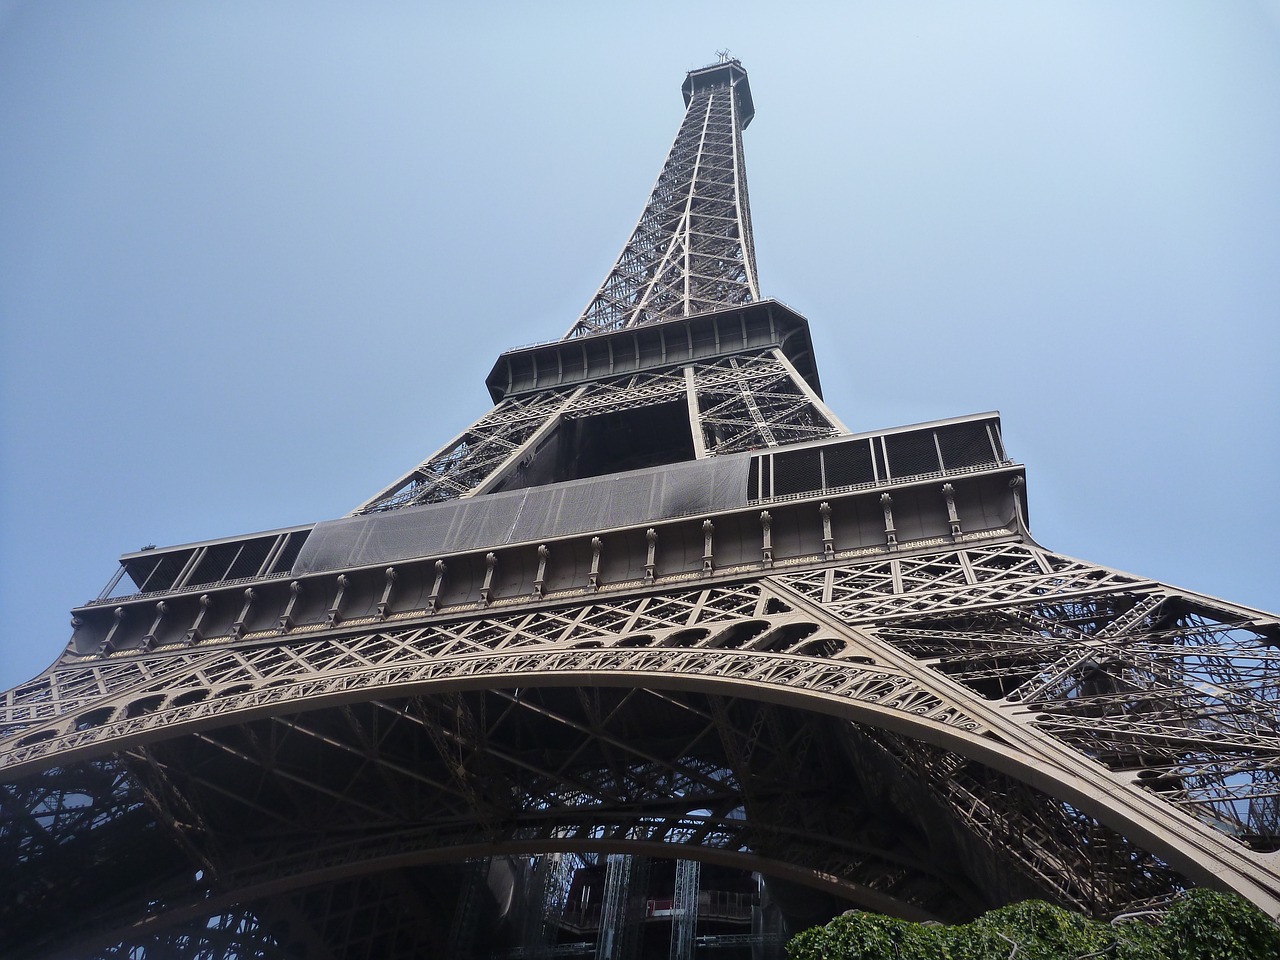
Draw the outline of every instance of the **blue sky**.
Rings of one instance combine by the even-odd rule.
[[[69,608],[98,594],[121,552],[325,519],[345,513],[489,409],[482,378],[502,348],[561,336],[584,306],[632,228],[682,114],[682,75],[727,46],[749,69],[758,114],[745,137],[761,287],[810,317],[827,400],[854,431],[1000,409],[1011,454],[1028,465],[1032,531],[1049,548],[1261,608],[1280,609],[1280,575],[1272,555],[1280,524],[1280,2],[798,3],[490,4],[0,1],[0,688],[37,674],[66,644]]]

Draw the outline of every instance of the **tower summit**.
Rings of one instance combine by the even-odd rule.
[[[689,72],[682,87],[687,112],[640,219],[613,268],[567,336],[574,337],[694,315],[761,299],[756,271],[741,134],[755,114],[746,72],[737,60],[729,60]]]
[[[597,294],[564,339],[500,354],[486,380],[494,408],[345,518],[126,554],[101,596],[73,610],[74,635],[53,667],[2,696],[0,730],[0,950],[6,957],[493,957],[555,955],[691,958],[699,944],[731,957],[779,957],[787,934],[853,905],[910,918],[965,919],[987,908],[1034,896],[1103,917],[1160,904],[1190,884],[1229,889],[1280,913],[1280,621],[1270,614],[1051,552],[1030,536],[1024,468],[1007,455],[996,413],[852,434],[824,403],[805,317],[758,294],[740,135],[754,113],[743,66],[728,59],[685,77],[686,114],[639,223]]]

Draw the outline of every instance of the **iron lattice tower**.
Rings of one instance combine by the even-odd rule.
[[[995,413],[854,435],[824,405],[804,317],[758,295],[740,137],[754,111],[745,71],[733,60],[688,74],[685,119],[639,224],[602,288],[563,340],[501,354],[487,381],[495,408],[417,467],[340,520],[127,555],[103,596],[76,609],[69,648],[45,674],[3,694],[0,950],[17,957],[380,957],[571,954],[619,957],[656,949],[691,956],[704,920],[739,908],[695,893],[712,870],[757,870],[788,917],[823,899],[913,917],[959,918],[1031,895],[1106,917],[1158,901],[1193,883],[1236,890],[1273,915],[1280,913],[1280,622],[1272,615],[1051,552],[1028,533],[1024,469],[1006,455]],[[677,859],[668,941],[643,940],[648,857]]]

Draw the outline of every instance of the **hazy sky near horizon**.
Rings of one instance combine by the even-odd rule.
[[[727,47],[749,70],[757,115],[744,137],[762,289],[810,318],[826,400],[854,431],[999,409],[1010,454],[1027,465],[1032,531],[1049,548],[1253,606],[1280,610],[1280,376],[1280,3],[1275,0],[968,2],[525,4],[0,0],[0,689],[38,674],[66,645],[70,608],[97,595],[122,552],[340,517],[489,409],[483,378],[501,349],[562,336],[595,290],[633,226],[682,117],[682,76]]]

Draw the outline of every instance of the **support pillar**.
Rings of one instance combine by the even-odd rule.
[[[698,914],[698,901],[700,889],[700,861],[680,859],[676,864],[676,869],[669,960],[694,960],[696,945],[696,933]]]

